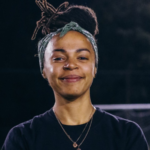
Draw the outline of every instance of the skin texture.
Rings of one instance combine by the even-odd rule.
[[[85,123],[89,121],[91,113],[95,111],[92,105],[90,97],[90,88],[96,73],[95,60],[95,54],[92,46],[88,39],[82,34],[76,31],[69,31],[67,34],[60,38],[59,35],[54,36],[47,46],[45,53],[44,62],[43,77],[47,79],[50,85],[53,90],[55,98],[55,103],[53,109],[55,113],[59,119],[63,124],[70,125],[76,125]],[[64,78],[69,75],[73,75],[73,79]],[[79,77],[74,79],[74,76],[74,75]]]

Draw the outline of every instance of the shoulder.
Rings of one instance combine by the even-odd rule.
[[[45,126],[51,126],[53,125],[53,121],[54,117],[52,114],[52,109],[50,109],[43,113],[35,116],[31,119],[27,121],[21,123],[12,128],[12,130],[19,130],[20,128],[20,131],[27,130],[34,130],[32,129],[37,130],[43,128],[45,128]]]
[[[133,121],[126,119],[120,117],[109,113],[105,111],[100,109],[101,108],[97,108],[97,118],[102,118],[100,122],[103,125],[100,127],[104,128],[104,129],[107,133],[111,133],[111,135],[108,135],[119,139],[121,139],[122,143],[126,149],[130,150],[131,149],[129,148],[134,149],[138,148],[137,149],[141,147],[141,149],[146,150],[147,150],[147,142],[144,134],[141,128],[138,124]]]
[[[121,129],[121,128],[125,130],[125,129],[129,130],[136,129],[142,131],[139,125],[133,121],[126,119],[123,118],[112,114],[100,109],[100,108],[97,107],[97,113],[100,120],[100,118],[102,119],[101,122],[105,124],[106,125],[107,125],[111,127],[116,127],[120,129]]]
[[[3,145],[3,147],[10,147],[7,149],[11,149],[13,150],[13,147],[19,147],[21,149],[27,145],[26,143],[30,143],[37,134],[38,132],[42,132],[45,131],[46,127],[46,126],[51,127],[52,125],[54,126],[52,122],[53,122],[53,117],[51,111],[52,111],[51,109],[42,114],[35,116],[31,119],[27,121],[21,123],[17,125],[12,128],[11,128],[6,137],[5,141]]]

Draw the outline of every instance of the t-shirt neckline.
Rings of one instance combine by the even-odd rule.
[[[89,121],[83,124],[75,125],[68,125],[60,123],[65,127],[80,127],[84,126],[92,120],[90,119]],[[53,111],[53,106],[51,109],[51,112],[56,121],[58,122],[55,115]],[[93,115],[93,120],[95,118],[95,114],[96,115],[98,110],[97,107],[95,107],[96,109]]]

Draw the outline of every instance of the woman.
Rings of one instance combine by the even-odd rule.
[[[38,42],[38,54],[42,76],[46,79],[53,90],[55,98],[55,102],[54,106],[43,114],[36,116],[30,120],[13,127],[9,132],[3,145],[2,150],[59,150],[61,149],[68,150],[74,149],[81,150],[148,150],[147,143],[142,131],[138,125],[132,121],[126,120],[110,114],[98,108],[96,108],[92,105],[90,95],[90,88],[97,71],[98,63],[98,53],[95,36],[98,32],[98,26],[95,13],[88,7],[72,5],[68,7],[68,3],[66,2],[61,5],[56,9],[45,0],[41,1],[35,1],[42,11],[42,18],[37,22],[37,26],[31,39],[35,39],[38,30],[42,27],[42,32],[46,36]]]

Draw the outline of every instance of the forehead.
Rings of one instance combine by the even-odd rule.
[[[50,41],[47,47],[50,51],[50,49],[58,48],[62,48],[67,50],[68,49],[73,49],[86,48],[92,51],[93,51],[93,49],[92,45],[87,37],[80,33],[76,31],[70,31],[66,33],[63,37],[59,37],[59,34],[53,37]]]

